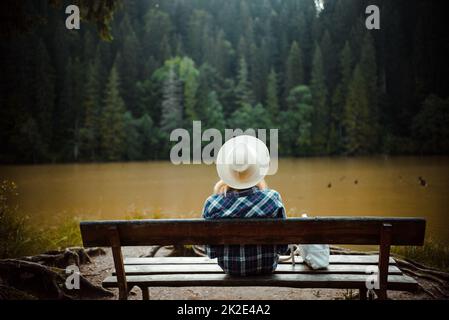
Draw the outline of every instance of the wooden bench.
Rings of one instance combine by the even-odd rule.
[[[85,221],[80,223],[81,234],[85,247],[111,247],[115,266],[115,273],[103,280],[103,286],[107,288],[119,287],[119,299],[126,299],[131,288],[137,285],[142,291],[143,299],[149,299],[148,287],[219,286],[264,286],[306,288],[343,288],[359,290],[361,299],[366,299],[368,272],[378,266],[378,281],[379,287],[375,294],[381,299],[387,299],[387,290],[414,291],[417,287],[416,281],[411,277],[404,275],[390,256],[390,246],[423,245],[425,232],[425,220],[418,218],[341,217],[318,217],[314,218],[290,218],[285,220],[263,219],[234,219],[206,221],[202,219],[176,220]],[[281,263],[272,275],[241,277],[225,275],[213,259],[201,257],[178,257],[131,258],[123,259],[121,246],[211,244],[293,244],[291,243],[315,244],[379,245],[379,255],[331,255],[328,269],[313,271],[300,260],[294,267],[291,263]]]

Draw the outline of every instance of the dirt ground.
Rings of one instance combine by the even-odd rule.
[[[227,300],[328,300],[358,299],[358,290],[324,289],[304,289],[272,287],[183,287],[179,288],[153,287],[149,291],[151,300],[203,300],[207,299],[216,300],[220,299]],[[110,248],[104,248],[106,255],[102,255],[92,258],[92,264],[82,265],[80,270],[83,275],[95,284],[100,285],[103,279],[112,273],[114,269],[112,254]],[[389,299],[410,300],[432,299],[429,295],[421,290],[414,294],[406,292],[395,292],[391,291],[388,293]],[[124,257],[136,257],[148,255],[152,247],[131,247],[122,249]],[[141,291],[137,286],[130,291],[129,300],[138,300],[142,299]],[[118,290],[113,288],[114,296],[106,299],[118,299]],[[162,256],[167,255],[168,251],[160,250],[156,256]]]

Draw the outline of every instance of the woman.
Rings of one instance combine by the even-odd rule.
[[[268,188],[264,178],[268,171],[270,159],[268,149],[262,141],[254,137],[245,135],[230,139],[221,148],[217,156],[217,171],[221,180],[214,186],[214,194],[206,200],[203,211],[203,218],[208,219],[243,218],[286,218],[285,210],[279,193]],[[218,263],[225,273],[242,276],[271,273],[276,269],[278,263],[279,255],[287,250],[287,245],[213,245],[205,247],[209,258],[217,258]]]

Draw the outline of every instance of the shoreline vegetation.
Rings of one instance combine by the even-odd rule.
[[[25,256],[29,256],[55,250],[63,250],[67,248],[81,246],[82,244],[79,228],[79,218],[74,218],[66,219],[60,218],[48,226],[39,225],[34,223],[29,216],[22,214],[18,205],[11,205],[11,200],[18,195],[18,187],[14,182],[8,181],[2,181],[0,184],[0,259],[15,258]],[[423,247],[392,247],[392,254],[398,257],[414,261],[427,266],[445,271],[449,271],[449,246],[443,244],[428,237]],[[164,217],[159,213],[150,214],[136,210],[127,214],[125,219],[160,219]]]

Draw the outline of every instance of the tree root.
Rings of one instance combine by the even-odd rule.
[[[20,258],[20,260],[24,261],[35,262],[43,265],[60,268],[65,268],[70,265],[74,265],[79,266],[83,264],[91,263],[91,256],[96,256],[105,254],[104,250],[100,248],[94,248],[86,249],[79,247],[75,247],[71,248],[66,248],[65,250],[57,251],[49,251],[43,254],[33,256],[29,256]]]
[[[34,300],[38,299],[34,296],[20,290],[10,287],[4,285],[0,285],[0,300]]]
[[[406,274],[416,279],[417,279],[420,289],[429,296],[434,299],[449,298],[448,288],[449,290],[449,273],[430,267],[394,254],[392,254],[399,268]],[[331,246],[331,254],[366,255],[379,253],[375,251],[369,252],[356,251],[335,246]]]
[[[62,251],[51,251],[40,255],[25,257],[18,259],[10,259],[0,260],[0,299],[30,299],[34,298],[41,299],[80,299],[90,297],[98,297],[113,296],[112,292],[93,284],[82,275],[79,275],[80,288],[71,290],[67,288],[66,283],[67,278],[72,275],[72,271],[66,274],[66,267],[72,265],[78,265],[91,262],[90,253],[94,255],[103,254],[103,249],[84,250],[84,248],[69,248]]]

